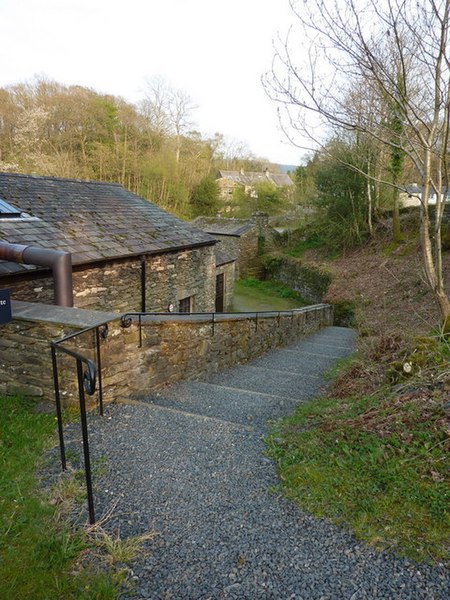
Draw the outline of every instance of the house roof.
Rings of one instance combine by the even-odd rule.
[[[228,170],[221,170],[219,173],[219,179],[227,179],[239,184],[253,186],[264,181],[269,181],[277,187],[291,186],[295,185],[288,174],[274,173],[270,173],[269,171],[257,172],[251,172]]]
[[[411,184],[406,186],[406,193],[410,195],[417,194],[421,194],[422,192],[422,187],[417,185],[418,184]]]
[[[423,191],[423,187],[419,185],[415,184],[408,184],[410,185],[406,185],[405,189],[407,194],[412,195],[414,194],[421,195]],[[446,186],[441,186],[441,192],[443,196],[444,196],[447,200],[450,194],[450,190],[449,189],[448,191]],[[430,196],[435,196],[435,192],[433,188],[430,188]]]
[[[225,235],[239,237],[256,226],[255,222],[245,219],[214,217],[198,217],[192,222],[195,226],[212,235]]]
[[[21,211],[21,218],[0,218],[0,240],[12,243],[37,246],[65,251],[72,253],[72,263],[76,265],[142,254],[157,254],[177,249],[216,244],[215,240],[205,232],[167,213],[150,202],[126,190],[117,184],[7,173],[0,173],[0,198]],[[21,265],[0,260],[0,275],[35,269],[33,265]]]
[[[220,244],[219,244],[215,246],[216,267],[222,266],[236,261],[237,259],[238,258],[232,256],[220,248]]]

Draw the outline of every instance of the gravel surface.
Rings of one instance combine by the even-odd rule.
[[[231,369],[198,382],[185,382],[166,389],[142,402],[107,406],[105,418],[91,416],[88,421],[93,462],[107,456],[108,473],[94,481],[97,489],[95,504],[98,519],[117,501],[116,509],[104,528],[119,529],[121,536],[140,535],[152,530],[157,534],[147,545],[149,553],[132,564],[135,596],[123,594],[123,598],[160,599],[288,599],[305,600],[448,599],[450,576],[445,568],[422,565],[368,548],[342,529],[302,512],[273,489],[277,482],[274,465],[264,454],[264,440],[268,421],[289,413],[297,403],[316,395],[323,383],[321,373],[353,348],[354,333],[347,329],[330,327],[286,349],[271,352],[247,365]]]

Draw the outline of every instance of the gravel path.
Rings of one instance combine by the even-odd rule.
[[[105,418],[89,417],[92,458],[108,457],[108,473],[99,481],[97,476],[96,512],[98,517],[117,501],[118,505],[107,527],[119,528],[122,536],[143,534],[151,529],[159,534],[148,543],[149,554],[133,564],[136,598],[147,599],[288,599],[305,600],[448,599],[450,576],[444,568],[425,566],[372,550],[341,529],[304,513],[271,489],[278,482],[273,463],[264,456],[264,437],[268,421],[289,413],[300,402],[315,396],[323,385],[322,374],[339,357],[347,355],[352,350],[354,333],[347,329],[330,327],[286,349],[274,351],[244,366],[237,367],[197,382],[184,382],[138,403],[109,405]]]

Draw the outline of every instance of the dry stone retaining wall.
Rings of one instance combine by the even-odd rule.
[[[142,326],[142,347],[139,347],[139,331],[136,321],[128,328],[122,328],[117,314],[58,308],[59,314],[50,320],[39,314],[41,305],[19,303],[22,309],[12,322],[1,327],[0,354],[0,393],[20,392],[53,400],[53,383],[49,342],[89,325],[109,322],[108,337],[101,341],[102,375],[105,401],[139,397],[168,384],[184,379],[190,379],[247,361],[272,348],[290,343],[321,328],[332,324],[333,310],[330,305],[318,305],[288,312],[272,313],[256,317],[239,315],[227,316],[215,315],[215,322],[208,316],[189,315],[181,317],[164,315],[144,318]],[[77,401],[74,359],[58,353],[62,396],[66,405]],[[89,331],[71,340],[68,346],[95,361],[96,357],[94,332]],[[75,318],[69,318],[74,310],[78,312],[78,326]]]
[[[281,282],[302,295],[307,301],[314,302],[321,302],[331,282],[331,274],[324,270],[308,265],[304,265],[299,259],[279,254],[272,254],[264,257],[264,269],[266,278]]]

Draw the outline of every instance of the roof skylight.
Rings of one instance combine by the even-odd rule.
[[[21,214],[21,211],[7,203],[6,201],[1,198],[0,199],[0,219],[7,218],[20,218]]]

